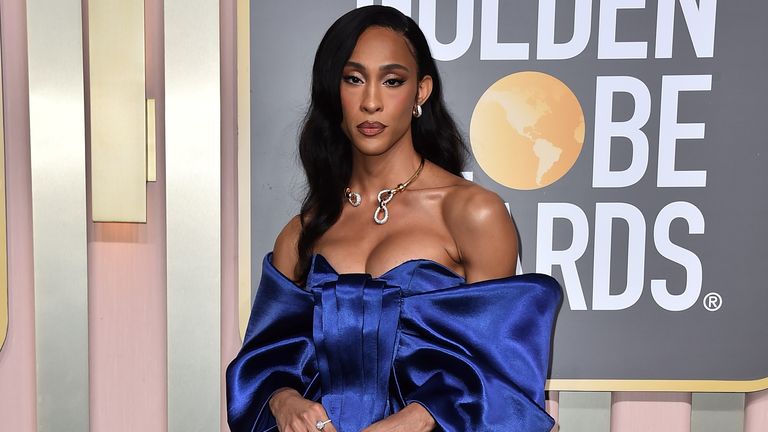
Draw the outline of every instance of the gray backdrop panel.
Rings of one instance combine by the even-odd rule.
[[[762,272],[768,246],[766,189],[768,172],[764,167],[767,128],[764,104],[768,96],[763,77],[768,61],[766,16],[768,3],[731,1],[718,4],[713,58],[697,58],[679,4],[675,16],[674,49],[672,59],[655,59],[656,2],[649,2],[646,9],[619,11],[616,38],[620,41],[648,41],[648,59],[598,60],[599,1],[592,2],[590,42],[578,56],[565,60],[536,60],[537,3],[502,1],[499,8],[499,42],[530,42],[530,60],[480,60],[481,2],[476,0],[472,43],[468,51],[455,60],[437,62],[445,82],[447,102],[468,139],[470,119],[477,101],[490,85],[508,74],[526,70],[542,71],[560,79],[575,93],[583,108],[587,126],[584,145],[578,160],[564,177],[546,188],[528,191],[513,190],[493,181],[473,160],[468,164],[476,182],[495,192],[509,203],[522,237],[523,268],[527,272],[535,271],[537,210],[541,201],[576,204],[587,216],[590,228],[588,249],[576,264],[589,310],[572,310],[569,300],[564,301],[557,323],[551,377],[561,379],[748,380],[768,377],[768,296]],[[303,192],[303,176],[296,155],[297,129],[308,99],[312,57],[325,30],[338,16],[357,6],[354,0],[323,1],[292,0],[279,2],[256,2],[251,8],[253,281],[259,281],[261,260],[288,219],[297,212]],[[632,76],[642,81],[651,93],[651,117],[642,129],[650,140],[649,164],[640,182],[625,188],[592,188],[592,176],[596,76]],[[644,286],[641,298],[626,310],[591,311],[595,204],[605,202],[626,202],[641,210],[646,221]],[[683,92],[679,98],[678,122],[706,123],[705,138],[677,142],[677,170],[707,170],[706,188],[664,188],[656,186],[661,85],[663,75],[712,75],[711,91]],[[704,234],[688,235],[688,225],[682,219],[672,223],[669,236],[674,243],[694,253],[702,263],[703,281],[698,302],[684,311],[670,312],[658,306],[651,295],[650,279],[667,279],[671,293],[679,294],[685,285],[686,268],[661,256],[654,246],[654,221],[660,209],[674,201],[689,201],[702,212],[706,226]],[[600,271],[610,271],[611,293],[620,293],[627,282],[627,225],[619,221],[614,224],[611,266]],[[437,38],[449,42],[456,34],[456,0],[440,2],[437,11]],[[573,1],[557,2],[556,41],[568,41],[573,31]],[[610,167],[618,171],[632,162],[628,140],[615,137]],[[554,249],[569,247],[572,236],[570,225],[559,220],[553,227]],[[614,101],[613,120],[629,119],[635,108],[631,98],[619,94]],[[704,295],[715,291],[723,297],[722,307],[713,313],[704,309]],[[559,266],[551,274],[563,281]],[[418,1],[411,6],[418,22]]]

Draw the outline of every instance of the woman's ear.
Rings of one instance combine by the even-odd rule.
[[[423,105],[427,101],[431,94],[433,86],[433,81],[431,75],[425,75],[418,84],[416,103],[419,105]]]

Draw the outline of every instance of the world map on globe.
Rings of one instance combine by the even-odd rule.
[[[470,141],[475,158],[483,171],[497,182],[513,189],[524,190],[538,189],[550,185],[565,175],[577,160],[584,142],[585,126],[583,111],[577,98],[567,86],[556,78],[541,72],[525,71],[506,76],[491,85],[480,98],[474,110],[470,125]]]

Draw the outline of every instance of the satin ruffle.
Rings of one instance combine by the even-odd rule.
[[[277,430],[267,403],[278,388],[291,386],[309,399],[321,402],[339,432],[356,432],[414,402],[423,405],[437,421],[439,431],[550,431],[555,421],[542,409],[553,322],[562,295],[560,285],[550,276],[530,274],[469,283],[439,263],[423,259],[407,261],[375,279],[367,274],[338,274],[321,255],[314,255],[306,290],[297,286],[271,265],[271,252],[264,257],[261,281],[257,292],[242,349],[227,369],[228,420],[232,432]]]

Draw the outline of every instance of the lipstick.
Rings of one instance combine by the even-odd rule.
[[[357,125],[357,129],[364,135],[370,137],[377,135],[382,132],[386,127],[385,125],[379,122],[374,122],[366,121]]]

